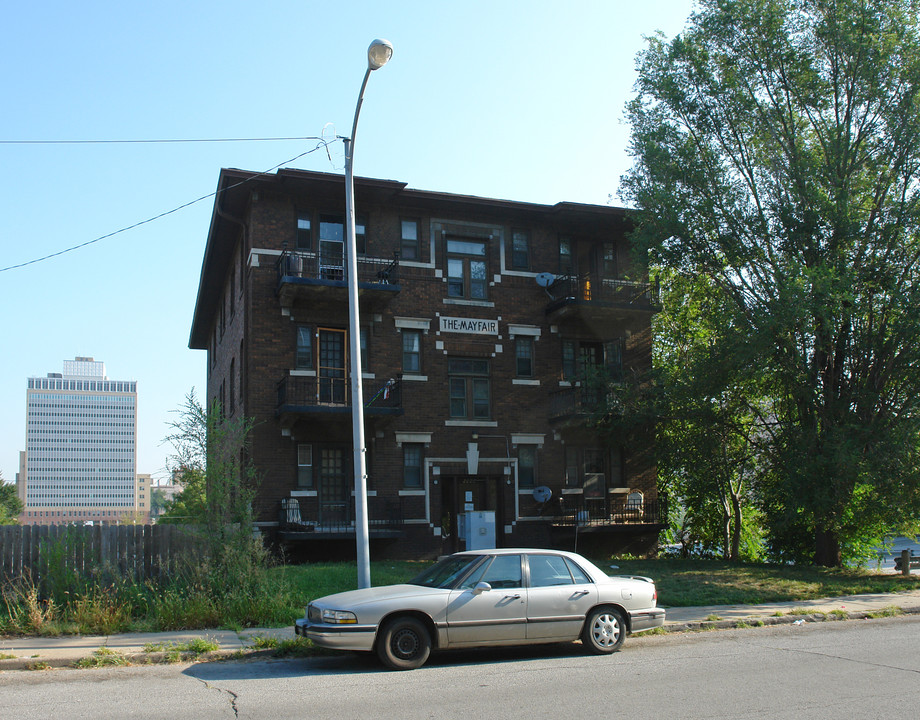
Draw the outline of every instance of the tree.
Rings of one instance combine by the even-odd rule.
[[[0,472],[0,525],[9,524],[18,524],[18,516],[22,513],[24,506],[18,495],[16,486],[12,484],[6,484]]]
[[[718,343],[725,353],[743,347],[770,396],[770,435],[762,459],[771,469],[758,494],[767,518],[770,548],[779,557],[836,565],[887,530],[915,525],[920,503],[920,313],[920,276],[920,48],[917,0],[701,0],[684,33],[671,41],[655,36],[638,58],[637,95],[628,107],[633,167],[623,179],[621,196],[638,210],[637,246],[656,262],[688,278],[704,277],[724,300],[731,322]]]
[[[703,275],[690,279],[667,270],[661,271],[663,312],[653,322],[656,341],[654,363],[659,396],[666,401],[658,419],[659,479],[672,497],[680,498],[687,512],[682,523],[692,542],[706,552],[720,551],[726,560],[754,559],[759,556],[759,529],[753,491],[763,472],[763,443],[768,440],[769,403],[752,359],[745,357],[744,348],[735,347],[727,340],[736,336],[731,331],[731,310],[720,293]]]
[[[199,402],[193,388],[187,395],[178,420],[170,424],[171,431],[166,440],[172,444],[175,452],[169,461],[169,469],[182,489],[160,517],[160,522],[175,522],[196,523],[206,526],[209,539],[215,549],[237,538],[249,539],[252,531],[252,503],[256,488],[255,471],[247,456],[247,443],[253,424],[250,418],[226,418],[217,402],[208,410]]]

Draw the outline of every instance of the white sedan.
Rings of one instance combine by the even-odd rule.
[[[503,549],[463,552],[446,557],[405,584],[367,588],[322,597],[310,603],[303,618],[295,622],[295,632],[322,647],[354,651],[375,651],[383,663],[393,669],[414,669],[424,664],[433,649],[563,642],[580,640],[588,651],[603,655],[619,650],[625,636],[663,626],[666,611],[656,606],[657,593],[652,579],[640,577],[609,576],[585,558],[574,553],[537,549]]]

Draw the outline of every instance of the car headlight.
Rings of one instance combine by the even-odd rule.
[[[357,620],[355,614],[350,612],[337,610],[323,609],[322,612],[322,622],[325,624],[356,624]]]

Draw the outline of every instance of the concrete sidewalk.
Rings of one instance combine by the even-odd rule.
[[[295,639],[291,625],[285,628],[248,629],[240,632],[225,630],[209,630],[150,633],[132,633],[104,636],[20,637],[0,637],[0,671],[73,667],[81,661],[91,665],[95,659],[101,664],[139,664],[163,662],[178,652],[184,660],[255,655],[261,652],[270,654],[271,650],[259,650],[259,638],[272,638],[280,641]],[[711,628],[728,628],[740,625],[794,623],[831,619],[863,618],[895,608],[904,613],[920,614],[920,589],[901,593],[887,593],[754,605],[724,605],[667,608],[666,630],[674,632]],[[201,639],[212,641],[219,646],[218,650],[198,656],[193,652],[183,651],[191,642]]]

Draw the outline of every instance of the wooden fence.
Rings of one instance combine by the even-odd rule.
[[[76,526],[72,525],[42,526],[34,525],[0,525],[0,583],[26,576],[37,586],[53,572],[90,577],[94,574],[141,580],[158,578],[166,574],[184,558],[202,553],[205,546],[203,534],[194,526],[157,525]]]

